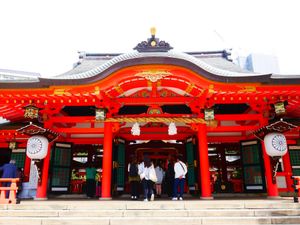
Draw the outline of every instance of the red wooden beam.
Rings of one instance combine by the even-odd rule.
[[[167,133],[165,134],[142,134],[139,136],[134,136],[131,134],[118,134],[118,137],[125,138],[123,139],[130,140],[184,140],[191,135],[186,134],[168,135]]]
[[[86,145],[91,144],[103,144],[103,138],[67,138],[63,140],[67,142],[72,142],[72,143],[81,145],[88,144]]]
[[[0,141],[0,148],[8,148],[9,146],[9,142],[4,142]],[[27,140],[26,142],[19,143],[21,142],[17,141],[18,143],[18,148],[26,148],[27,144]]]
[[[254,131],[260,128],[259,126],[220,126],[218,127],[209,127],[206,129],[210,132],[231,132],[248,131]]]
[[[236,143],[243,140],[247,140],[247,138],[243,136],[208,136],[207,138],[209,143]]]
[[[260,114],[234,114],[220,115],[216,114],[215,117],[216,120],[226,120],[231,121],[232,119],[232,121],[253,120],[259,120],[263,118],[264,117]]]
[[[53,132],[54,131],[58,133],[65,133],[82,134],[100,134],[104,133],[104,128],[53,128]]]
[[[168,134],[168,126],[163,126],[165,127],[140,127],[141,133],[154,134]],[[177,133],[183,133],[189,135],[189,134],[193,134],[196,132],[187,127],[181,127],[177,126]],[[124,133],[126,134],[131,133],[131,127],[127,127],[125,128],[121,128],[119,134],[123,134]]]
[[[127,97],[123,98],[114,99],[114,101],[118,102],[119,104],[128,105],[144,105],[145,103],[150,104],[186,104],[193,101],[197,101],[198,98],[194,97],[169,97],[163,98],[159,97],[139,98],[125,98]]]
[[[95,122],[95,116],[73,116],[63,116],[61,117],[52,117],[47,121],[54,123],[82,123],[91,122]]]

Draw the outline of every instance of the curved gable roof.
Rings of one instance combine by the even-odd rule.
[[[171,50],[167,52],[139,52],[135,51],[129,53],[108,55],[106,58],[104,54],[97,58],[100,55],[94,54],[93,57],[82,57],[83,59],[72,70],[57,76],[49,78],[41,78],[36,82],[27,83],[15,81],[11,83],[0,84],[0,88],[35,88],[46,87],[54,85],[76,85],[92,83],[100,80],[119,70],[130,66],[141,65],[161,64],[181,66],[189,69],[209,80],[226,83],[232,82],[239,83],[248,82],[246,83],[258,82],[263,83],[292,84],[296,84],[300,83],[300,76],[294,76],[267,74],[258,74],[243,70],[233,63],[220,55],[220,53],[224,53],[224,51],[214,52],[220,56],[215,57],[210,53],[182,53]]]

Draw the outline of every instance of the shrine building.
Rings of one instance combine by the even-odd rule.
[[[132,155],[141,160],[146,154],[155,163],[162,162],[164,166],[169,156],[183,155],[188,168],[185,192],[206,199],[211,199],[215,193],[265,193],[269,197],[277,197],[282,193],[293,192],[291,175],[300,175],[299,119],[300,115],[300,75],[259,74],[244,70],[232,62],[230,51],[180,52],[174,51],[170,44],[157,38],[153,29],[151,37],[137,45],[132,52],[121,54],[104,54],[80,52],[79,60],[70,71],[57,76],[46,78],[35,76],[0,81],[0,118],[6,122],[0,125],[0,166],[12,158],[17,160],[17,166],[24,169],[25,181],[30,179],[31,160],[36,160],[40,174],[37,188],[36,199],[47,199],[48,194],[80,194],[84,192],[84,169],[91,164],[98,169],[99,195],[101,199],[116,198],[120,195],[129,193],[127,166]],[[264,139],[270,133],[275,135],[271,141],[275,150],[282,151],[287,145],[287,153],[279,157],[271,157],[265,146]],[[34,158],[43,146],[46,145],[46,155]],[[31,137],[31,149],[25,150]]]

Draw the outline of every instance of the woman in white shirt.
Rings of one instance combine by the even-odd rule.
[[[157,166],[155,167],[155,171],[157,179],[157,182],[155,183],[156,193],[158,197],[160,197],[162,192],[162,183],[164,176],[165,173],[161,166],[161,162],[158,162]]]
[[[156,178],[154,167],[150,159],[151,158],[145,157],[144,160],[144,162],[139,165],[139,174],[142,182],[144,193],[144,201],[148,201],[150,199],[152,202],[154,199],[153,188],[154,182],[150,179],[152,176],[153,174]]]
[[[175,164],[174,165],[175,177],[173,193],[173,197],[172,200],[183,200],[183,194],[185,182],[185,176],[187,172],[187,168],[185,164],[185,163],[182,162],[182,157],[183,156],[179,155]],[[178,192],[178,188],[179,186],[179,190]]]

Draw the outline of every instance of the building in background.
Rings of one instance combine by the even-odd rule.
[[[259,73],[269,73],[278,74],[280,73],[277,56],[272,55],[260,54],[256,53],[252,53],[247,56],[238,56],[236,62],[241,68],[252,72]]]

